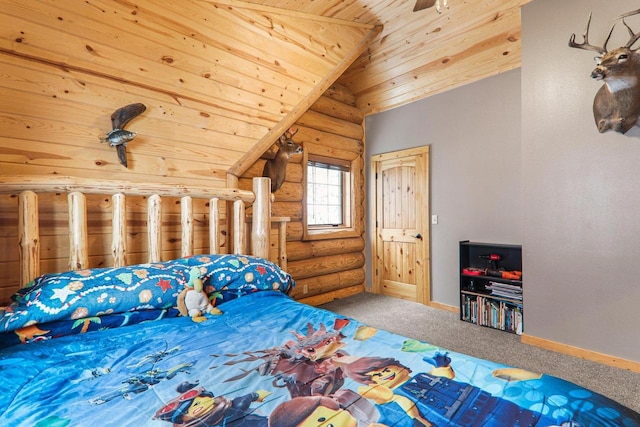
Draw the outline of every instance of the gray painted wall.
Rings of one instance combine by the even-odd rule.
[[[582,34],[589,12],[593,10],[590,43],[602,45],[615,16],[639,7],[638,0],[564,0],[536,0],[523,8],[522,119],[522,159],[523,231],[525,283],[525,330],[527,334],[640,362],[637,314],[640,303],[640,183],[640,132],[635,129],[626,135],[612,133],[598,134],[591,110],[593,98],[601,84],[589,78],[594,65],[594,52],[567,48],[570,33]],[[629,34],[620,26],[609,44],[610,49],[626,43]],[[640,16],[627,20],[636,30],[640,30]]]
[[[431,226],[431,256],[432,260],[431,297],[433,301],[458,307],[459,277],[458,244],[460,240],[521,244],[521,172],[520,71],[516,70],[437,95],[396,109],[366,117],[366,146],[367,156],[430,144],[430,199],[431,213],[439,216],[439,224]],[[367,278],[371,280],[371,268],[369,264]],[[368,200],[374,201],[369,193]],[[369,206],[369,214],[374,210]],[[366,232],[371,237],[371,229]]]
[[[525,334],[640,362],[637,316],[640,297],[640,128],[626,134],[598,134],[590,108],[600,83],[590,80],[594,53],[566,47],[571,32],[582,33],[590,10],[594,12],[590,42],[601,45],[615,16],[639,8],[637,0],[535,0],[523,8],[523,69],[510,72],[367,118],[367,155],[431,144],[431,211],[440,216],[440,223],[432,227],[432,301],[457,306],[458,241],[463,239],[523,244]],[[619,28],[608,47],[624,44],[628,37],[625,28]],[[640,15],[627,21],[640,31]]]

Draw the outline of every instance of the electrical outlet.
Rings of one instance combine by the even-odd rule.
[[[308,292],[308,286],[306,283],[303,287],[303,294],[307,294]]]

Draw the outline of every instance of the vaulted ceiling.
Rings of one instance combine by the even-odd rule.
[[[415,0],[246,0],[251,3],[265,5],[343,20],[375,25],[382,24],[384,28],[367,49],[338,80],[354,92],[358,100],[358,106],[367,114],[383,111],[474,81],[520,66],[520,7],[531,0],[440,0],[442,13],[438,14],[435,7],[413,12]]]
[[[76,176],[93,176],[97,167],[115,179],[148,181],[160,178],[188,182],[201,178],[225,180],[228,171],[239,173],[250,166],[274,141],[324,93],[381,31],[378,26],[233,0],[116,0],[58,1],[6,0],[0,9],[0,92],[0,173],[16,174],[51,173]],[[115,109],[134,102],[146,104],[147,110],[134,124],[139,136],[126,149],[130,158],[128,170],[119,165],[110,146],[98,144],[98,137],[111,128],[109,117]]]
[[[55,0],[5,0],[0,9],[0,91],[0,174],[58,174],[93,177],[97,169],[109,173],[113,179],[152,181],[157,179],[188,183],[200,179],[224,181],[228,174],[239,176],[336,81],[354,92],[359,107],[366,115],[382,111],[520,66],[520,7],[530,0],[450,0],[440,15],[433,7],[413,13],[414,0],[163,0]],[[109,129],[109,115],[117,108],[132,102],[142,102],[149,108],[134,126],[139,135],[130,147],[129,170],[116,163],[112,147],[98,144],[97,137]]]

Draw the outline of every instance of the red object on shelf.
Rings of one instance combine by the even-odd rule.
[[[522,276],[522,272],[515,270],[509,271],[492,269],[471,267],[467,267],[462,269],[462,274],[466,275],[477,276],[488,276],[495,277],[512,280],[521,280]]]
[[[486,259],[490,261],[499,261],[503,258],[502,257],[500,254],[492,253],[491,254],[483,255],[478,256],[483,259]]]

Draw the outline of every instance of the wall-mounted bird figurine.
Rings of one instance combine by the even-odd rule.
[[[135,138],[136,133],[124,129],[128,122],[142,113],[146,110],[146,106],[141,103],[133,103],[118,109],[111,115],[112,130],[106,134],[106,136],[100,138],[101,142],[108,142],[110,146],[115,146],[117,151],[118,157],[120,162],[123,166],[128,167],[126,148],[127,143]]]

